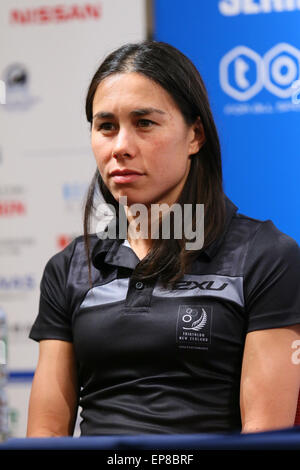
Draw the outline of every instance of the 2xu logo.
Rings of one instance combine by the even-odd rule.
[[[298,95],[300,98],[300,87],[296,84],[300,83],[300,51],[292,45],[285,43],[279,43],[271,49],[262,57],[255,51],[245,46],[237,46],[226,54],[221,60],[219,70],[220,85],[225,93],[239,101],[247,101],[256,95],[264,88],[277,97],[286,99],[292,97],[293,103],[298,104]]]
[[[200,282],[194,281],[180,281],[175,284],[174,288],[177,290],[189,290],[198,289],[202,290],[221,291],[225,289],[228,285],[228,283],[221,283],[221,284],[214,281],[204,281]]]

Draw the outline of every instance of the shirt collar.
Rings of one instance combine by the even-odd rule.
[[[104,261],[104,263],[127,268],[134,269],[140,260],[130,246],[127,240],[119,239],[107,239],[109,238],[103,240],[101,239],[97,242],[92,252],[92,262],[95,267],[99,269]]]
[[[91,256],[93,265],[97,268],[100,268],[103,262],[116,266],[119,266],[127,268],[134,269],[140,260],[130,246],[128,240],[118,239],[110,239],[99,239],[94,248]],[[199,255],[203,254],[203,253],[212,259],[220,247],[229,228],[232,219],[238,208],[225,194],[225,222],[224,229],[221,235],[209,245],[200,251]]]

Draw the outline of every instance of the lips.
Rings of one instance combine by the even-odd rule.
[[[132,183],[137,180],[143,176],[143,173],[142,173],[137,170],[129,169],[125,169],[119,170],[121,169],[116,169],[111,172],[110,175],[113,181],[117,184]]]
[[[142,175],[142,173],[136,170],[126,169],[116,169],[110,173],[110,176],[122,176],[134,174],[138,175]]]

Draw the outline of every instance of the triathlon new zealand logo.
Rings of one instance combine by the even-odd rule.
[[[178,313],[177,324],[177,336],[176,340],[179,347],[182,348],[190,348],[207,349],[211,341],[212,306],[184,305],[180,305]]]

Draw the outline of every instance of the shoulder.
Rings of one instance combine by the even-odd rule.
[[[269,254],[271,256],[284,256],[294,254],[299,257],[300,252],[300,248],[296,240],[282,231],[269,219],[263,220],[247,216],[247,215],[238,212],[233,215],[228,234],[230,238],[232,237],[239,241],[244,247],[248,254],[257,256],[258,257]]]
[[[292,237],[280,230],[270,219],[266,220],[251,217],[235,211],[232,216],[219,247],[216,261],[229,272],[240,275],[246,278],[254,268],[263,273],[263,266],[275,266],[281,264],[291,264],[297,266],[300,270],[300,249],[298,244]]]
[[[296,292],[300,290],[300,280],[299,276],[300,268],[300,248],[296,240],[276,227],[272,220],[268,220],[264,221],[248,217],[242,214],[237,214],[235,218],[235,223],[244,229],[245,233],[244,254],[243,258],[244,262],[243,273],[245,294],[249,301],[260,296],[266,300],[269,292],[269,296],[277,297],[279,293],[282,299],[288,294],[296,296]]]
[[[271,220],[262,221],[250,220],[242,222],[251,225],[253,231],[248,243],[244,259],[245,263],[243,268],[245,305],[249,314],[247,332],[261,329],[278,328],[298,324],[300,320],[299,314],[300,310],[300,248],[297,242],[292,237],[278,229]]]
[[[279,229],[270,219],[266,220],[261,220],[236,212],[233,216],[224,240],[220,254],[227,270],[243,276],[246,286],[252,287],[258,282],[264,282],[267,277],[271,276],[275,277],[289,271],[291,277],[300,271],[300,248],[296,240]]]
[[[44,278],[49,276],[54,277],[58,277],[66,279],[73,263],[74,263],[79,267],[80,265],[87,264],[86,251],[84,237],[82,236],[78,236],[62,250],[53,255],[47,262],[45,267],[44,274]],[[90,235],[89,239],[90,245],[91,251],[98,240],[97,235]]]
[[[251,263],[255,262],[266,263],[271,260],[279,262],[281,261],[287,263],[300,263],[300,248],[295,239],[282,231],[274,224],[272,220],[261,220],[248,217],[242,214],[236,214],[236,222],[244,226],[248,233],[247,256],[247,262]]]

